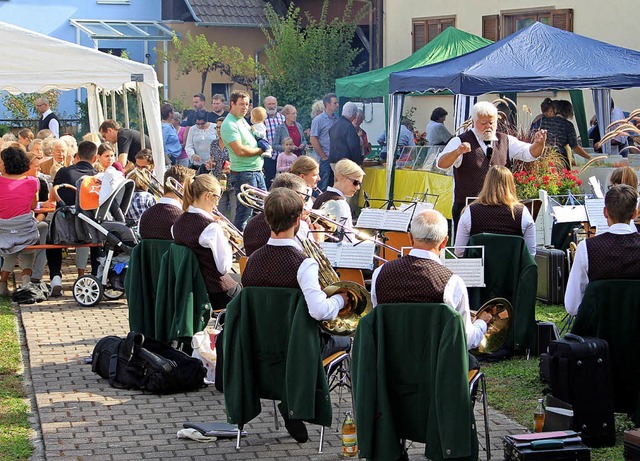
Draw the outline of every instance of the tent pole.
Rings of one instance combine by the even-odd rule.
[[[117,120],[117,113],[116,98],[115,91],[114,89],[111,93],[111,106],[112,104],[111,111],[112,117],[111,117],[113,120]]]
[[[103,88],[102,91],[102,95],[101,93],[102,99],[102,107],[104,119],[108,119],[108,117],[107,112],[108,114],[107,103],[106,92]]]
[[[139,121],[140,141],[141,145],[141,149],[145,149],[144,123],[144,119],[142,107],[142,103],[140,89],[140,82],[136,82],[136,94],[138,111]]]
[[[123,84],[122,89],[123,108],[124,120],[124,124],[125,128],[129,129],[130,127],[130,123],[128,107],[128,96],[127,91],[126,84]]]

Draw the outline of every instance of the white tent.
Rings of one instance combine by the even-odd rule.
[[[109,55],[99,51],[54,38],[6,23],[0,21],[0,43],[2,43],[2,63],[0,67],[0,89],[14,93],[44,92],[51,89],[68,90],[86,88],[89,112],[90,130],[96,133],[102,120],[101,105],[98,90],[113,91],[122,89],[123,85],[130,85],[134,82],[141,96],[145,118],[153,152],[157,176],[162,178],[165,163],[161,127],[160,106],[157,75],[151,66]]]

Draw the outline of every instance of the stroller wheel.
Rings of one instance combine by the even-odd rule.
[[[123,297],[125,293],[126,292],[122,291],[112,288],[107,288],[103,290],[103,296],[109,300],[117,300]]]
[[[98,278],[92,275],[84,275],[77,279],[73,286],[73,297],[78,304],[83,306],[90,307],[99,303],[103,294],[103,287]]]

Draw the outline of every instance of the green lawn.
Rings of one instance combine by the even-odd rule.
[[[502,412],[527,428],[533,428],[533,415],[538,399],[544,397],[543,392],[544,386],[539,377],[539,364],[538,357],[531,357],[530,361],[523,358],[516,358],[497,363],[483,364],[482,368],[487,378],[487,390],[489,397],[488,403],[494,408]],[[616,415],[616,426],[618,437],[615,447],[592,449],[592,461],[618,461],[623,459],[623,447],[622,436],[624,431],[633,426],[625,415]],[[549,306],[538,303],[536,310],[536,316],[537,320],[552,321],[560,325],[565,312],[563,306]]]
[[[29,439],[32,432],[28,419],[30,408],[22,383],[20,346],[17,333],[15,313],[7,298],[0,296],[0,461],[15,461],[28,460],[34,450]]]

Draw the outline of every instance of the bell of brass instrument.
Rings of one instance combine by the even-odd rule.
[[[131,179],[136,180],[146,186],[148,191],[157,199],[162,198],[164,189],[161,182],[156,178],[151,170],[144,168],[138,168],[136,167],[127,174],[127,179]]]
[[[513,309],[509,301],[503,298],[495,298],[488,301],[477,311],[471,311],[471,317],[473,321],[483,312],[487,312],[491,314],[493,319],[489,325],[485,334],[480,344],[476,350],[480,353],[492,353],[497,351],[502,348],[508,339],[513,317]]]
[[[372,308],[372,304],[370,294],[363,286],[351,281],[340,281],[339,277],[322,251],[321,247],[312,239],[306,239],[301,242],[307,255],[315,260],[319,265],[319,278],[320,284],[327,296],[331,296],[340,291],[346,292],[348,296],[349,301],[343,309],[347,309],[348,313],[346,316],[338,317],[332,320],[321,321],[320,326],[323,330],[333,335],[347,336],[354,333],[361,317],[367,314]]]

